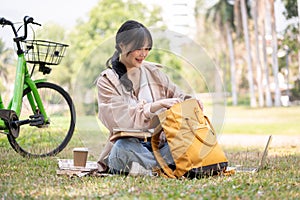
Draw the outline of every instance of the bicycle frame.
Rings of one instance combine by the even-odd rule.
[[[45,110],[36,86],[35,84],[38,82],[44,82],[45,80],[46,79],[41,79],[33,81],[30,76],[25,58],[24,54],[23,52],[18,54],[17,69],[16,68],[15,82],[13,94],[13,97],[8,106],[7,109],[15,111],[18,117],[20,116],[22,104],[23,92],[28,86],[30,88],[32,92],[28,93],[27,96],[28,100],[30,103],[33,113],[36,114],[37,108],[43,116],[44,117],[44,121],[47,122],[48,120]],[[5,130],[8,128],[7,127],[4,121],[0,119],[0,130]],[[0,93],[0,109],[4,109],[5,107],[4,105]]]

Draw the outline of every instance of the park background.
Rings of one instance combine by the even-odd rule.
[[[270,196],[276,198],[287,196],[294,198],[299,197],[299,171],[296,167],[299,162],[299,105],[299,54],[299,28],[298,5],[295,0],[278,0],[248,1],[244,0],[228,1],[175,0],[171,1],[104,0],[83,2],[79,1],[14,1],[0,7],[0,16],[20,23],[25,15],[32,16],[36,22],[42,23],[43,27],[32,27],[31,37],[62,42],[70,45],[61,65],[54,67],[48,79],[63,86],[73,97],[78,115],[75,134],[70,145],[59,157],[70,158],[73,147],[80,145],[91,148],[90,159],[95,161],[108,135],[107,131],[97,119],[96,89],[93,82],[104,68],[107,58],[112,55],[116,30],[126,19],[137,19],[154,31],[158,30],[163,31],[163,37],[154,41],[154,48],[147,60],[164,64],[164,71],[181,87],[198,95],[204,100],[207,114],[211,117],[219,132],[221,142],[227,151],[231,165],[239,164],[256,165],[268,135],[274,135],[270,153],[270,166],[261,176],[255,175],[251,176],[241,175],[225,180],[213,179],[209,180],[209,186],[202,187],[204,181],[183,183],[184,187],[179,189],[181,182],[163,182],[158,183],[173,185],[175,189],[167,187],[167,191],[175,198],[186,197],[195,198],[199,196],[199,191],[206,192],[209,197],[214,197],[249,198],[253,196],[263,198]],[[9,196],[22,182],[27,190],[17,189],[14,197],[56,197],[54,190],[61,191],[56,195],[69,198],[89,196],[99,197],[133,197],[137,194],[150,195],[150,189],[141,183],[145,179],[129,180],[128,186],[122,186],[123,180],[102,180],[97,183],[89,179],[72,181],[55,176],[56,161],[51,159],[37,160],[32,162],[21,158],[14,154],[4,136],[0,136],[1,142],[1,171],[2,197]],[[12,90],[10,81],[13,80],[16,58],[9,30],[5,26],[0,33],[0,91],[3,96],[10,96]],[[39,167],[35,173],[29,172],[36,167],[33,163],[48,170],[46,179],[42,179],[31,186],[13,177],[19,173],[33,180],[45,171]],[[164,192],[152,182],[148,184],[157,192],[152,197],[159,197]],[[200,58],[199,67],[181,55],[194,55],[190,59]],[[80,189],[71,192],[70,181],[76,187],[89,186],[86,192]],[[116,193],[109,192],[110,185],[117,185]],[[219,120],[214,115],[217,111],[222,113]],[[273,192],[274,188],[284,192],[280,194]],[[280,177],[285,177],[288,184],[284,184]],[[25,163],[23,169],[16,167],[21,163]],[[47,178],[54,182],[50,188]],[[202,68],[203,62],[210,68]],[[219,182],[220,187],[212,187]],[[40,182],[42,186],[34,189]],[[225,193],[220,190],[226,186]],[[60,180],[63,187],[58,186]],[[37,78],[42,74],[36,73]],[[200,51],[201,55],[194,53]],[[268,175],[273,174],[274,178]]]

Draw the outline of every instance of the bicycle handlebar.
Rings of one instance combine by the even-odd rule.
[[[6,26],[4,25],[10,25],[13,30],[15,36],[14,41],[15,42],[16,42],[18,50],[18,53],[22,53],[21,47],[20,45],[20,41],[22,41],[26,40],[27,36],[27,25],[29,24],[33,24],[41,26],[42,25],[33,21],[35,20],[31,17],[27,16],[25,16],[23,20],[24,28],[24,35],[22,36],[18,36],[17,30],[12,22],[2,17],[0,17],[0,25]]]
[[[41,24],[34,22],[34,19],[32,17],[26,16],[24,18],[24,24],[29,24],[29,23],[41,26]]]
[[[11,25],[11,22],[2,17],[0,19],[0,24],[3,25]]]
[[[19,37],[18,38],[16,34],[16,38],[14,38],[15,43],[16,42],[20,41],[24,41],[27,37],[27,25],[31,23],[32,24],[38,25],[41,26],[40,24],[36,23],[35,23],[33,18],[28,16],[25,16],[23,20],[24,22],[24,35]]]

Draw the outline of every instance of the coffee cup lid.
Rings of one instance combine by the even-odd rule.
[[[76,147],[78,148],[74,148],[73,151],[87,152],[88,152],[88,148],[80,147]]]

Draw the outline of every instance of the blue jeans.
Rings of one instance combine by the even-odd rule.
[[[153,153],[149,147],[147,149],[147,145],[143,144],[139,139],[135,138],[123,138],[117,140],[113,146],[108,159],[108,165],[111,170],[117,172],[122,172],[126,173],[130,170],[132,162],[137,162],[146,169],[150,170],[155,167],[160,167],[156,160]],[[167,143],[161,148],[160,147],[160,152],[167,164],[173,164],[174,162],[170,152],[169,147]]]

